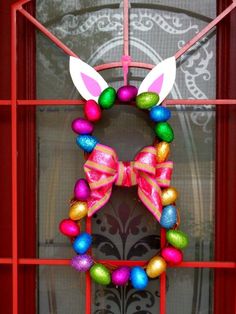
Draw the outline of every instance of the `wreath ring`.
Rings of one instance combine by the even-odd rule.
[[[71,264],[77,271],[84,272],[89,271],[91,277],[97,284],[108,285],[112,282],[115,286],[124,286],[130,280],[133,287],[138,290],[144,290],[148,283],[148,278],[155,278],[161,275],[166,269],[168,265],[175,265],[182,262],[183,254],[181,250],[187,247],[189,241],[187,235],[179,230],[180,216],[175,204],[178,194],[175,188],[170,185],[173,168],[173,162],[168,160],[170,149],[170,144],[174,139],[174,133],[168,121],[171,116],[170,110],[161,104],[172,88],[175,82],[176,68],[175,56],[161,62],[150,71],[140,85],[139,89],[131,85],[126,85],[119,88],[117,92],[114,88],[109,86],[99,73],[93,68],[78,58],[70,57],[70,72],[72,80],[75,86],[85,100],[84,112],[85,118],[77,118],[72,123],[72,129],[77,135],[76,142],[88,155],[84,168],[86,179],[80,178],[76,183],[74,189],[74,196],[70,203],[69,218],[61,221],[59,228],[62,233],[70,238],[73,248],[77,255],[72,258]],[[152,214],[162,227],[167,229],[166,236],[168,244],[143,267],[137,266],[131,268],[126,266],[116,268],[106,263],[98,263],[90,252],[93,237],[87,232],[80,233],[80,222],[86,216],[90,217],[104,206],[110,199],[113,185],[124,187],[138,186],[138,195],[143,204]],[[128,103],[135,100],[136,106],[140,109],[149,110],[150,119],[156,123],[155,132],[158,141],[156,145],[146,146],[137,154],[133,161],[119,161],[117,154],[113,148],[99,143],[98,139],[92,135],[94,128],[94,123],[101,119],[102,111],[112,108],[116,100]]]

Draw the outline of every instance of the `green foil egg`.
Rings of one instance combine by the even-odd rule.
[[[109,270],[103,265],[98,263],[98,264],[93,265],[90,270],[90,275],[94,282],[95,282],[102,285],[109,285],[111,281],[111,278]]]
[[[159,122],[161,123],[157,123],[155,127],[155,132],[158,138],[164,141],[169,143],[173,141],[174,137],[174,133],[172,128],[171,127],[168,122]]]
[[[187,247],[189,242],[188,236],[183,232],[179,230],[168,230],[166,233],[166,238],[169,243],[176,248],[181,249],[183,249]]]
[[[148,109],[152,107],[158,103],[159,99],[159,95],[157,93],[151,92],[144,92],[140,94],[136,97],[136,104],[138,108],[143,109]]]
[[[116,91],[113,87],[109,87],[104,90],[103,91],[100,95],[98,101],[99,105],[104,109],[109,109],[114,105],[116,98]]]

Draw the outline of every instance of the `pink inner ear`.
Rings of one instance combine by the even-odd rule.
[[[159,94],[161,90],[163,83],[164,78],[164,74],[163,74],[160,76],[155,80],[153,82],[150,86],[148,90],[148,91],[157,93]]]
[[[81,72],[81,76],[86,87],[89,92],[92,96],[97,97],[101,94],[101,88],[97,81],[92,78],[89,76]]]

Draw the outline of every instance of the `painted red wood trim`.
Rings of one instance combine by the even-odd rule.
[[[12,183],[12,262],[12,314],[18,314],[18,222],[17,220],[18,216],[17,205],[18,207],[17,196],[17,108],[16,100],[17,98],[17,34],[16,13],[16,9],[14,5],[11,8],[11,147]]]
[[[215,259],[222,261],[229,260],[236,261],[236,253],[234,241],[236,237],[236,231],[235,227],[236,219],[235,203],[236,169],[236,149],[235,145],[236,123],[236,110],[235,106],[224,106],[216,108],[216,134],[217,138],[216,151],[216,213],[215,217],[216,221],[215,232]],[[234,69],[236,68],[236,61],[235,57],[236,51],[236,38],[235,34],[236,26],[236,12],[234,11],[218,26],[217,33],[217,45],[218,49],[217,60],[217,97],[222,98],[234,98],[236,95],[236,90],[235,86],[236,76]],[[220,269],[215,271],[214,282],[215,280],[214,303],[214,314],[232,314],[236,309],[236,289],[235,270],[229,270],[226,272]],[[222,12],[230,2],[230,0],[218,0],[218,12]]]
[[[227,105],[225,106],[232,105],[236,105],[236,99],[165,99],[167,100],[163,101],[163,105],[188,105],[192,106],[197,105],[197,106],[214,105],[218,106],[221,105]],[[22,100],[17,100],[17,105],[22,106],[51,106],[51,105],[55,106],[76,105],[82,105],[86,102],[84,100],[62,99],[36,99],[38,100],[30,99],[20,99]],[[0,106],[9,106],[10,104],[10,100],[0,100]],[[119,106],[119,103],[115,104]]]
[[[86,275],[86,292],[85,309],[85,314],[91,314],[92,295],[92,287],[91,278],[89,272],[87,272]],[[92,223],[91,218],[87,217],[86,218],[86,231],[87,233],[92,234]],[[91,248],[89,252],[92,253]]]
[[[18,148],[18,256],[26,258],[36,258],[36,236],[37,232],[36,219],[36,140],[36,130],[35,113],[36,107],[28,106],[21,107],[17,106]],[[18,99],[35,99],[36,94],[35,90],[36,86],[35,82],[36,78],[35,71],[36,64],[35,59],[35,27],[19,14],[17,15],[18,39],[18,48],[17,52],[18,66]],[[36,279],[37,268],[21,265],[19,268],[19,283],[18,287],[19,307],[18,314],[35,313],[36,305]],[[28,12],[33,15],[35,14],[35,1],[31,1],[25,5]]]
[[[160,314],[166,314],[166,272],[165,272],[161,274],[160,279]],[[161,228],[161,249],[165,247],[166,245],[166,230],[163,228]]]
[[[169,266],[167,267],[176,268],[229,268],[236,269],[236,262],[232,262],[224,261],[223,262],[217,261],[185,261],[178,265],[174,266]],[[40,259],[34,258],[36,259],[28,258],[20,258],[18,262],[22,265],[69,265],[71,260],[69,259]],[[126,266],[124,265],[133,266],[143,266],[147,264],[148,260],[138,260],[134,261],[128,260],[130,261],[124,260],[98,260],[98,262],[111,264],[113,266]],[[2,260],[3,264],[8,262],[11,263],[11,259],[0,259],[0,265]]]

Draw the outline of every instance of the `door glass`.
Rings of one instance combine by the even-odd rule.
[[[174,129],[176,138],[172,145],[171,159],[175,162],[174,168],[173,185],[178,189],[180,196],[178,203],[181,213],[181,228],[190,235],[190,245],[185,251],[185,260],[212,260],[214,252],[214,181],[215,111],[214,106],[182,106],[170,106],[173,113],[171,123]],[[38,150],[38,231],[39,235],[38,252],[40,258],[71,258],[74,254],[68,239],[59,234],[58,223],[68,215],[68,202],[71,196],[75,180],[84,175],[82,167],[84,162],[82,151],[77,148],[74,135],[70,128],[71,120],[83,114],[81,106],[44,107],[38,107],[37,118]],[[37,0],[37,18],[51,31],[83,59],[92,66],[121,59],[122,53],[122,31],[123,15],[120,1],[53,1]],[[215,15],[215,1],[211,0],[185,3],[183,8],[182,1],[167,1],[131,1],[130,20],[130,49],[133,60],[155,64],[172,55],[210,21]],[[160,227],[139,201],[135,187],[131,189],[114,188],[111,200],[93,219],[94,253],[97,258],[110,259],[147,259],[154,255],[160,244]],[[117,151],[120,160],[132,160],[140,148],[153,142],[154,136],[147,114],[132,107],[122,105],[104,113],[102,121],[96,125],[95,135],[105,144],[112,146]],[[215,98],[215,33],[213,32],[178,62],[176,83],[168,98]],[[37,35],[37,98],[76,99],[80,98],[70,78],[68,68],[68,57],[42,35]],[[212,313],[212,288],[213,280],[211,271],[170,269],[167,274],[168,278],[167,293],[168,313],[183,314],[183,308],[174,306],[181,298],[185,298],[187,306],[187,313]],[[119,290],[112,286],[108,289],[93,285],[93,313],[101,313],[128,314],[157,313],[159,304],[159,280],[152,280],[145,292],[138,292],[128,287]],[[39,313],[50,313],[48,294],[42,292],[49,280],[53,280],[53,288],[57,294],[61,283],[54,277],[45,276],[39,271]],[[70,282],[75,292],[84,293],[84,282],[77,273],[73,276],[62,268],[63,276],[59,277],[65,281],[65,286]],[[108,83],[117,89],[123,84],[121,69],[113,69],[102,73]],[[148,71],[140,69],[130,69],[130,83],[138,86]],[[58,312],[65,313],[71,301],[65,292],[64,302],[59,301]]]

